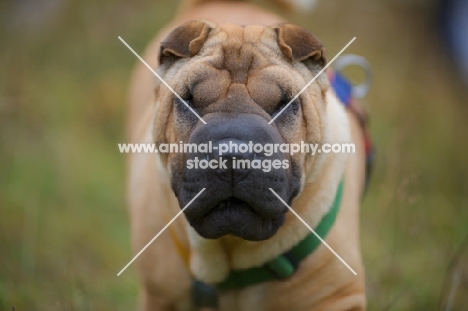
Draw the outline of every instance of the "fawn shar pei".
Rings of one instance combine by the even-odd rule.
[[[363,134],[358,121],[339,101],[325,72],[288,106],[286,106],[327,63],[323,45],[312,33],[248,3],[240,1],[221,1],[194,0],[185,2],[176,19],[149,45],[143,57],[181,98],[177,96],[141,63],[135,70],[131,82],[128,136],[131,143],[151,143],[162,147],[171,144],[211,144],[211,149],[205,153],[185,152],[133,153],[129,157],[128,201],[131,218],[132,247],[136,254],[205,187],[205,189],[184,211],[135,261],[141,281],[140,309],[145,310],[182,310],[303,311],[307,310],[346,311],[365,309],[364,273],[360,256],[358,214],[365,173]],[[238,151],[236,147],[248,143],[261,145],[347,143],[355,143],[355,153],[334,153],[278,152],[268,155],[264,152]],[[233,165],[238,159],[276,164],[271,169],[244,167],[235,169]],[[323,237],[325,241],[357,274],[352,273],[300,220],[298,215]],[[187,165],[195,160],[219,160],[223,162],[204,169]],[[218,149],[221,145],[233,147],[221,155]],[[284,203],[297,212],[296,216]]]

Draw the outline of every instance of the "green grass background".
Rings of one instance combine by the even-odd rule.
[[[130,72],[137,60],[116,37],[121,35],[137,52],[142,52],[146,44],[174,14],[176,3],[168,0],[104,1],[22,1],[4,0],[0,5],[0,310],[133,310],[136,304],[137,284],[135,269],[129,268],[120,278],[115,275],[130,260],[129,225],[125,203],[125,157],[118,153],[117,142],[123,142],[126,98]],[[365,56],[373,66],[375,84],[365,101],[372,118],[371,130],[378,149],[378,156],[371,184],[362,206],[362,243],[370,310],[468,310],[468,254],[466,250],[468,231],[468,136],[468,97],[434,27],[435,1],[377,1],[367,0],[345,1],[330,0],[321,2],[313,13],[288,13],[287,18],[314,31],[325,44],[330,58],[355,35],[358,39],[347,51]],[[359,72],[350,72],[351,77],[358,78]]]

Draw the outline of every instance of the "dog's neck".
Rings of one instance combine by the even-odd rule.
[[[262,265],[267,261],[289,250],[310,232],[292,213],[287,213],[285,223],[272,238],[259,242],[253,242],[227,236],[217,240],[210,240],[202,238],[188,225],[188,232],[191,251],[190,264],[190,269],[195,278],[208,283],[217,283],[226,279],[232,269],[245,269]],[[346,154],[337,154],[329,153],[321,164],[319,170],[308,173],[302,193],[293,202],[292,207],[312,228],[316,227],[322,218],[329,210],[333,202],[338,185],[344,173],[346,158]],[[326,97],[327,105],[328,143],[341,143],[350,142],[350,133],[348,121],[344,108],[332,92],[328,91]],[[311,181],[310,175],[314,175]]]

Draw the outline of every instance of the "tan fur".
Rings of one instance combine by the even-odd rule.
[[[363,190],[364,168],[362,135],[359,125],[353,116],[348,115],[329,88],[326,79],[322,78],[308,88],[301,98],[304,103],[300,120],[290,129],[279,129],[287,142],[305,140],[319,142],[355,142],[358,153],[348,156],[331,154],[310,158],[293,157],[304,169],[303,190],[291,206],[314,228],[332,204],[338,182],[345,171],[346,181],[343,202],[335,224],[325,241],[359,274],[355,276],[323,245],[304,261],[295,275],[286,281],[266,283],[221,295],[221,310],[263,311],[306,310],[348,311],[365,309],[364,275],[359,248],[359,201]],[[191,1],[186,11],[180,16],[150,44],[143,57],[152,67],[157,68],[160,42],[176,26],[193,19],[206,19],[218,24],[200,53],[189,61],[182,61],[165,73],[165,80],[177,91],[181,91],[184,72],[209,72],[210,82],[201,88],[209,91],[194,93],[200,100],[212,103],[204,112],[233,110],[259,114],[268,119],[268,100],[262,105],[262,98],[275,95],[274,89],[264,92],[266,81],[278,78],[292,86],[295,95],[314,75],[301,63],[291,67],[282,57],[274,29],[257,26],[242,28],[235,25],[274,25],[283,20],[248,3],[236,2]],[[260,264],[288,250],[308,233],[308,229],[289,212],[285,224],[271,239],[260,242],[250,242],[236,238],[224,237],[218,240],[207,240],[199,236],[181,215],[136,261],[142,283],[141,310],[190,310],[190,273],[207,282],[222,281],[232,268],[247,268]],[[173,158],[158,158],[153,154],[131,154],[129,160],[128,203],[130,207],[133,251],[138,252],[181,209],[169,185],[169,162],[177,160]],[[129,138],[130,142],[178,141],[184,133],[176,131],[173,112],[170,105],[172,95],[163,84],[157,86],[155,95],[154,78],[147,68],[139,64],[132,77],[129,119]],[[258,58],[258,70],[253,69],[248,78],[235,70],[251,56]],[[174,236],[191,254],[189,271],[174,242]],[[207,66],[204,57],[218,55],[216,67],[225,69],[220,71]],[[270,68],[266,73],[261,70],[262,62]],[[227,99],[230,95],[238,98],[230,104]],[[228,42],[229,46],[219,43]]]

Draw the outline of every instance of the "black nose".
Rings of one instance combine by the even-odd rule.
[[[226,167],[217,170],[218,177],[231,183],[239,182],[247,177],[251,172],[251,164],[253,160],[260,159],[262,158],[261,154],[255,153],[253,150],[253,142],[249,142],[232,138],[227,138],[213,142],[212,153],[207,154],[207,159],[215,159],[221,162],[225,163]]]
[[[230,162],[234,160],[248,160],[250,161],[262,158],[262,154],[255,152],[253,147],[254,143],[232,138],[228,138],[219,140],[213,143],[212,153],[208,154],[208,158],[216,159],[220,158],[226,159]]]

